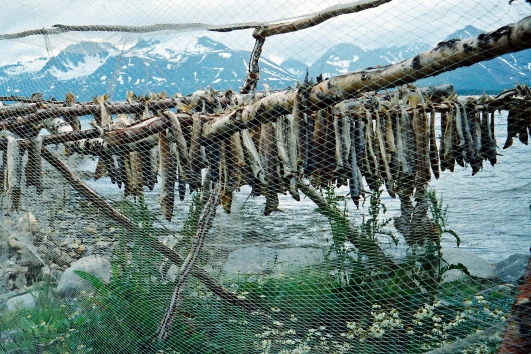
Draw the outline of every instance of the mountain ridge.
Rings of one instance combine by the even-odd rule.
[[[121,50],[106,42],[83,41],[69,46],[52,58],[39,58],[29,61],[0,66],[0,94],[29,96],[35,92],[61,99],[69,91],[75,92],[79,101],[90,100],[94,94],[110,93],[113,100],[124,99],[126,90],[132,90],[138,94],[165,91],[171,94],[179,92],[186,95],[202,88],[212,87],[219,90],[233,89],[238,91],[246,77],[250,52],[231,48],[206,36],[188,36],[174,37],[169,36],[160,38],[144,38],[128,48]],[[323,76],[330,77],[368,68],[398,63],[433,47],[420,41],[401,47],[393,46],[365,49],[350,43],[342,43],[332,46],[312,64],[308,65],[294,58],[288,58],[278,65],[265,57],[260,58],[260,76],[259,89],[264,82],[273,90],[296,86],[296,81],[302,81],[308,71],[311,77]],[[531,83],[531,50],[524,50],[424,79],[417,81],[418,86],[452,83],[459,94],[499,91],[512,87],[517,83]],[[469,25],[451,34],[444,40],[468,38],[484,31]]]

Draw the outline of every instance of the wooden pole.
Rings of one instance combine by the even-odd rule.
[[[83,182],[54,154],[44,146],[41,151],[42,157],[60,173],[72,187],[95,205],[101,213],[128,230],[133,231],[139,227],[133,223]],[[254,311],[260,309],[258,305],[247,299],[239,299],[237,295],[224,287],[215,279],[202,269],[194,265],[190,274],[199,280],[211,291],[222,299],[248,311]],[[151,236],[148,240],[148,245],[168,259],[179,267],[183,264],[184,260],[179,254]]]
[[[310,90],[309,99],[311,105],[310,109],[315,110],[335,104],[349,98],[355,97],[363,92],[387,89],[412,82],[448,71],[467,66],[505,54],[531,48],[531,15],[516,23],[503,26],[496,30],[463,40],[452,40],[441,42],[432,50],[419,54],[412,58],[386,67],[367,69],[327,79],[316,85]],[[256,126],[274,120],[280,115],[291,114],[297,90],[286,90],[273,93],[252,104],[247,106],[241,111],[241,115],[236,120],[233,112],[211,123],[212,127],[205,129],[204,139],[226,138],[236,131]]]
[[[172,297],[157,331],[157,337],[158,341],[166,340],[170,333],[173,322],[175,319],[179,305],[184,299],[184,291],[188,277],[198,258],[205,241],[207,235],[212,225],[216,212],[217,205],[219,204],[219,187],[215,186],[211,192],[207,202],[206,202],[201,216],[199,221],[198,228],[189,253],[187,257],[181,266],[178,278],[173,290]]]
[[[324,10],[294,21],[287,23],[282,23],[273,25],[269,25],[256,28],[253,33],[253,37],[258,38],[263,38],[275,35],[293,32],[315,26],[332,18],[341,15],[359,12],[376,7],[391,1],[392,0],[362,0],[346,4],[339,4],[328,8]]]

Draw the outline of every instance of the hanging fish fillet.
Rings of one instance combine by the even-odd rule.
[[[415,177],[415,181],[418,187],[427,183],[428,183],[431,177],[429,157],[429,148],[427,139],[429,138],[429,132],[427,128],[427,117],[420,113],[420,109],[415,105],[411,122],[415,137],[417,160],[417,166]]]
[[[167,110],[163,113],[170,119],[171,128],[170,132],[176,147],[179,158],[179,166],[183,171],[179,175],[179,185],[187,183],[190,176],[190,184],[194,190],[200,188],[201,183],[200,176],[200,169],[194,173],[192,168],[191,161],[189,154],[188,146],[179,121],[177,118],[176,114],[171,111]]]
[[[291,168],[291,164],[288,156],[286,143],[284,135],[284,120],[282,116],[276,120],[278,122],[271,122],[275,133],[275,141],[277,149],[278,157],[279,161],[282,165],[282,172],[279,176],[284,179],[290,179],[293,175]]]
[[[456,103],[456,113],[458,110],[461,114],[463,127],[463,134],[465,139],[465,143],[463,151],[464,153],[464,158],[465,162],[472,164],[474,162],[475,158],[474,144],[471,131],[471,120],[468,115],[465,105],[461,103]],[[473,165],[473,174],[477,173]]]
[[[393,178],[390,171],[389,164],[385,147],[380,119],[378,112],[375,112],[375,139],[377,151],[379,158],[377,159],[380,166],[380,174],[385,182],[385,185],[390,196],[394,198],[396,196],[394,190],[394,186]]]
[[[294,115],[286,115],[285,118],[285,133],[288,156],[288,158],[292,175],[289,180],[289,187],[288,189],[290,194],[295,200],[300,201],[300,196],[298,191],[297,182],[296,178],[299,173],[298,168],[299,164],[297,148],[297,133],[294,126]]]
[[[375,187],[376,180],[383,180],[379,172],[379,163],[373,148],[374,133],[372,116],[369,110],[365,108],[365,114],[367,122],[366,121],[365,128],[366,156],[368,157],[369,167],[372,174],[369,185],[371,189]]]
[[[131,194],[135,196],[143,196],[143,190],[144,182],[142,176],[142,168],[139,154],[137,151],[129,152],[129,158],[131,177]]]
[[[260,142],[259,148],[262,162],[263,160],[266,184],[262,193],[265,196],[266,200],[264,215],[268,215],[277,209],[279,204],[278,192],[278,179],[276,169],[279,163],[278,160],[278,156],[277,147],[275,141],[275,131],[272,123],[269,122],[261,125]]]
[[[110,124],[112,121],[111,115],[108,112],[105,106],[105,101],[109,98],[108,94],[106,94],[102,96],[95,96],[93,99],[94,103],[98,104],[100,107],[100,111],[97,115],[96,113],[95,116],[96,124],[99,126],[104,126]]]
[[[173,157],[167,131],[163,131],[159,133],[159,152],[161,176],[160,201],[162,212],[165,218],[170,222],[173,215],[175,192],[176,172],[174,155]]]
[[[262,184],[265,184],[265,172],[262,166],[258,152],[254,143],[247,129],[243,129],[240,133],[245,156],[247,162],[252,170],[254,177],[258,179]]]
[[[39,136],[31,140],[31,143],[28,149],[28,160],[26,166],[25,174],[26,178],[26,186],[35,186],[37,194],[41,194],[43,190],[42,177],[41,153],[42,145],[42,136]]]
[[[20,209],[21,185],[20,187],[21,177],[21,172],[22,165],[21,152],[18,141],[14,138],[8,135],[7,140],[7,148],[5,153],[7,157],[6,176],[5,174],[4,190],[6,191],[9,211],[19,211]]]
[[[477,111],[472,114],[467,114],[469,122],[472,143],[472,147],[473,155],[471,160],[472,174],[473,175],[480,171],[483,166],[483,160],[481,156],[481,126],[480,115]],[[463,103],[463,111],[465,111],[465,106]]]
[[[152,166],[153,162],[152,156],[154,151],[156,151],[154,147],[150,149],[139,149],[138,151],[141,170],[141,174],[144,185],[149,189],[147,190],[152,191],[154,187],[157,182],[157,175],[156,171],[158,168],[158,166]]]
[[[436,142],[435,124],[435,120],[436,114],[435,109],[432,109],[430,115],[430,130],[429,139],[430,141],[429,152],[431,169],[436,179],[440,178],[440,162],[439,153]]]
[[[184,175],[184,170],[181,163],[179,154],[177,150],[175,150],[175,164],[177,168],[177,188],[178,192],[179,200],[182,201],[185,199],[186,193],[186,178]]]
[[[441,166],[443,170],[447,169],[453,172],[454,168],[454,138],[454,109],[451,108],[445,112],[443,112],[444,118],[442,118],[443,128],[444,126],[443,133],[441,140],[442,144],[442,151]]]
[[[333,129],[334,139],[335,167],[334,172],[336,176],[343,173],[344,168],[342,148],[342,138],[340,130],[339,114],[333,114]]]
[[[241,141],[240,133],[236,132],[231,136],[230,141],[230,152],[229,156],[230,160],[229,182],[233,189],[239,189],[242,184],[243,175],[243,171],[245,167],[245,160],[243,148]]]
[[[190,140],[191,140],[188,157],[189,158],[190,174],[189,180],[188,182],[193,189],[197,189],[201,187],[201,169],[207,167],[203,155],[200,142],[201,142],[202,125],[200,117],[198,113],[193,113],[192,116],[193,123],[192,124],[191,136]]]
[[[229,181],[229,165],[231,165],[231,158],[229,150],[230,150],[230,143],[226,141],[222,141],[221,144],[220,176],[220,202],[224,210],[227,214],[231,214],[231,209],[233,197],[233,189]]]
[[[400,110],[402,111],[395,116],[396,122],[395,126],[396,130],[395,138],[396,144],[395,144],[397,152],[397,160],[399,175],[406,174],[410,172],[409,166],[405,155],[406,153],[404,145],[404,139],[402,136],[402,130],[404,125],[404,121],[403,117],[406,113],[404,108]]]
[[[359,205],[361,189],[361,185],[360,183],[361,179],[360,172],[358,166],[358,158],[357,147],[359,143],[360,137],[356,135],[359,135],[359,131],[356,127],[356,123],[353,118],[350,123],[352,128],[350,131],[350,172],[349,185],[350,195],[356,207],[359,209]]]
[[[495,112],[493,111],[490,115],[490,120],[488,125],[489,133],[489,142],[490,140],[488,159],[492,166],[494,166],[497,162],[497,153],[496,149],[497,149],[495,134]],[[487,115],[487,120],[488,118],[488,113]]]
[[[292,113],[289,119],[290,131],[290,135],[288,138],[288,149],[291,149],[294,140],[295,144],[295,150],[296,152],[295,167],[292,160],[292,169],[296,175],[303,175],[301,173],[304,169],[305,157],[307,153],[306,128],[306,119],[304,103],[304,98],[301,96],[300,87],[297,91],[294,101]],[[293,151],[290,150],[290,162],[294,155],[292,155]],[[297,144],[299,148],[297,150]]]
[[[324,110],[320,109],[315,115],[315,123],[313,133],[313,147],[312,151],[313,155],[309,157],[313,168],[312,173],[310,177],[310,181],[314,186],[319,187],[321,183],[321,180],[324,168],[325,139],[326,130],[325,121],[326,119]]]
[[[349,117],[341,113],[339,118],[340,122],[339,127],[340,125],[341,146],[341,150],[342,160],[344,164],[345,176],[351,169],[350,160],[351,148],[352,144],[351,137],[351,125]]]

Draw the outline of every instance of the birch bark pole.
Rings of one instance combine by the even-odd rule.
[[[186,259],[182,264],[168,307],[157,331],[157,337],[158,341],[166,340],[171,330],[172,325],[175,319],[179,305],[184,299],[184,291],[188,277],[198,258],[204,244],[207,235],[212,225],[216,212],[216,208],[219,203],[219,187],[215,186],[211,192],[209,198],[204,207],[203,212],[199,221],[198,229],[194,238],[191,249]]]
[[[409,83],[458,68],[467,66],[505,54],[531,48],[531,15],[515,23],[504,26],[496,30],[467,39],[461,40],[457,39],[441,42],[434,48],[407,60],[381,68],[371,68],[327,79],[316,85],[310,90],[309,99],[313,111],[356,96],[363,92],[387,89]],[[246,106],[238,117],[231,113],[217,120],[204,130],[203,140],[226,138],[236,131],[253,127],[274,120],[279,116],[291,113],[297,90],[288,90],[273,93],[250,105]]]
[[[45,147],[42,147],[41,154],[43,158],[59,172],[72,187],[95,205],[102,214],[108,217],[130,231],[135,230],[138,226],[117,210],[83,182],[71,171],[67,165]],[[253,311],[261,308],[249,299],[239,299],[236,294],[227,289],[208,273],[204,270],[194,265],[190,273],[200,281],[211,291],[225,301],[229,302],[248,311]],[[183,264],[184,260],[179,254],[154,238],[148,238],[148,246],[161,254],[179,267]]]

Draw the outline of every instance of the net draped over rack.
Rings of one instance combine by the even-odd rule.
[[[531,6],[525,1],[434,1],[365,0],[269,3],[191,2],[146,5],[139,2],[61,5],[28,1],[4,8],[9,18],[0,32],[0,273],[0,353],[524,353],[529,351],[530,296],[529,237],[531,192],[526,157],[531,129]]]

